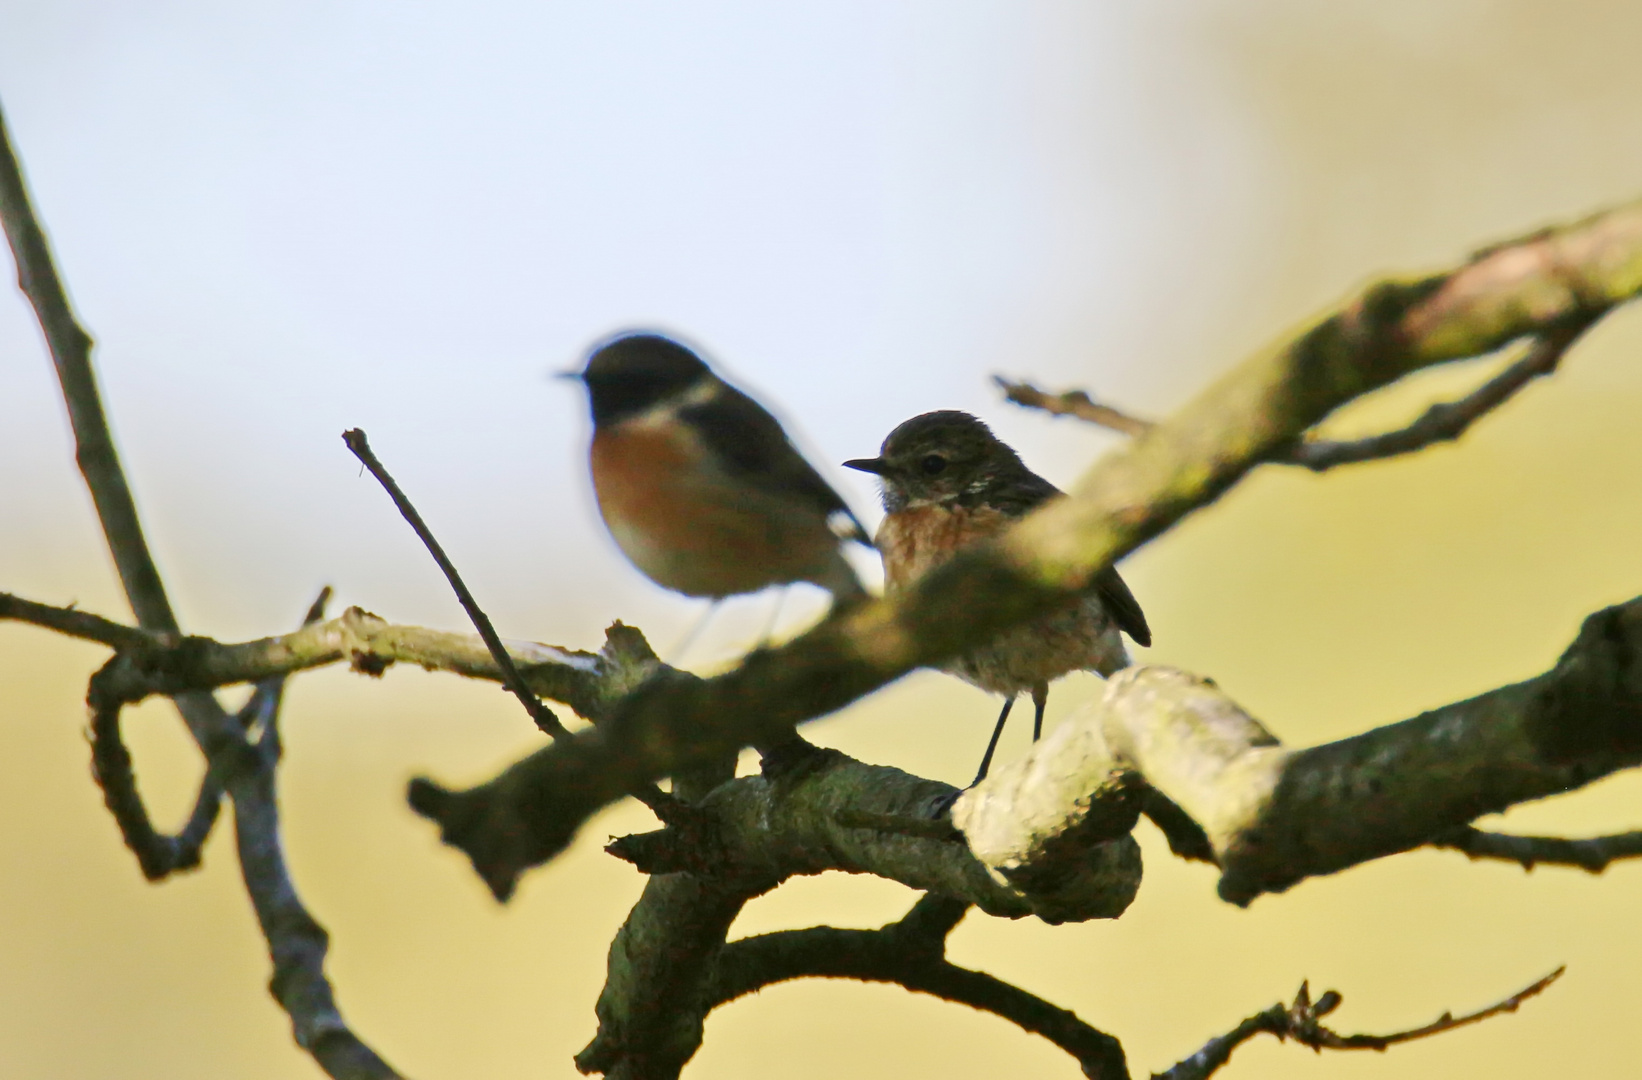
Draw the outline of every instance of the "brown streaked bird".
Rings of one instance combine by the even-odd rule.
[[[1042,503],[1063,494],[1051,483],[1030,470],[1011,447],[996,438],[983,422],[965,412],[946,410],[919,415],[897,426],[884,441],[879,457],[846,461],[845,466],[880,476],[886,517],[875,538],[885,568],[887,593],[894,594],[965,546],[995,536]],[[1017,694],[1030,690],[1035,708],[1033,740],[1040,736],[1049,682],[1074,670],[1092,670],[1106,677],[1129,664],[1120,629],[1141,645],[1151,645],[1151,634],[1140,606],[1115,569],[1108,568],[1095,577],[1088,592],[1071,606],[1004,632],[988,644],[941,666],[945,670],[984,690],[1006,696],[975,782],[985,778],[1000,736]]]
[[[793,446],[779,422],[753,399],[717,377],[699,356],[674,340],[655,334],[630,332],[595,348],[583,370],[565,374],[582,382],[587,390],[594,428],[590,452],[592,480],[602,518],[624,555],[653,582],[688,596],[717,599],[803,580],[831,591],[835,605],[865,597],[865,590],[840,550],[845,541],[872,542],[841,498]]]

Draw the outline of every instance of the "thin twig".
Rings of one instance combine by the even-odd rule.
[[[68,607],[58,607],[27,600],[9,593],[0,592],[0,620],[14,620],[35,624],[75,638],[102,643],[118,650],[163,646],[167,640],[164,636],[109,620],[101,616]]]
[[[488,617],[480,607],[453,564],[407,496],[370,449],[366,434],[358,428],[343,432],[344,443],[387,492],[397,508],[436,561],[489,651],[507,688],[521,703],[539,728],[557,741],[569,739],[570,733],[556,715],[537,697],[522,677]],[[687,813],[681,801],[662,791],[654,783],[640,783],[632,786],[631,793],[666,823],[682,823]]]
[[[389,494],[396,507],[437,563],[491,654],[501,674],[503,683],[519,700],[538,727],[556,741],[569,737],[570,733],[560,720],[526,685],[488,617],[480,607],[453,564],[420,515],[403,491],[371,450],[365,433],[358,428],[345,431],[342,437],[348,448]]]
[[[993,375],[993,382],[1004,391],[1006,400],[1024,407],[1039,409],[1057,416],[1066,415],[1131,436],[1138,436],[1153,428],[1153,422],[1130,415],[1111,406],[1095,402],[1086,391],[1079,389],[1056,394],[1051,394],[1029,384],[1008,379],[1001,375]]]
[[[1518,835],[1487,832],[1467,827],[1431,841],[1431,846],[1463,852],[1473,859],[1493,859],[1516,862],[1529,871],[1539,864],[1577,867],[1594,874],[1602,872],[1611,862],[1642,856],[1642,830],[1584,839]]]
[[[1576,325],[1547,332],[1536,339],[1522,357],[1460,399],[1432,404],[1413,422],[1401,429],[1355,440],[1304,439],[1293,448],[1287,460],[1319,473],[1341,465],[1371,461],[1412,453],[1441,442],[1457,440],[1478,420],[1503,404],[1532,381],[1553,372],[1568,349],[1589,324],[1582,321]]]
[[[1200,1051],[1163,1073],[1153,1075],[1153,1080],[1203,1080],[1225,1065],[1236,1048],[1260,1033],[1272,1034],[1281,1040],[1291,1039],[1315,1050],[1384,1050],[1394,1045],[1440,1034],[1515,1010],[1526,1000],[1542,992],[1564,974],[1565,967],[1561,967],[1505,999],[1473,1013],[1457,1017],[1447,1012],[1427,1025],[1386,1035],[1341,1035],[1322,1025],[1319,1021],[1339,1007],[1343,997],[1331,989],[1312,1002],[1308,984],[1303,982],[1292,1005],[1278,1004],[1245,1019],[1230,1032],[1210,1040]]]

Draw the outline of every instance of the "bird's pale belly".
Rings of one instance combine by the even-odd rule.
[[[1095,670],[1105,677],[1129,664],[1120,633],[1098,596],[1087,595],[1064,609],[1004,632],[984,646],[942,665],[941,669],[990,692],[1013,695],[1076,670]],[[897,592],[968,545],[998,534],[1015,520],[998,510],[931,505],[908,508],[887,517],[875,538],[884,561],[888,592]]]
[[[592,445],[591,468],[601,515],[620,549],[644,574],[665,587],[692,596],[718,597],[756,591],[773,584],[824,577],[838,557],[836,540],[817,511],[729,481],[710,470],[699,468],[699,450],[682,429],[635,425],[596,435]]]

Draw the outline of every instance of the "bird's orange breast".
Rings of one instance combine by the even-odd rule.
[[[625,423],[596,431],[592,444],[591,469],[601,515],[622,552],[645,574],[662,586],[693,596],[722,596],[755,591],[769,585],[801,580],[829,581],[839,563],[838,539],[827,529],[823,515],[810,504],[742,482],[720,467],[688,425],[674,421]]]
[[[692,519],[701,508],[687,497],[694,476],[702,470],[701,449],[686,427],[676,424],[625,424],[595,432],[591,447],[590,466],[600,512],[618,545],[642,570],[659,581],[671,576],[664,565],[700,541],[701,532]]]
[[[892,592],[903,588],[968,545],[998,535],[1014,520],[1001,511],[988,507],[967,508],[953,505],[923,505],[909,508],[887,515],[874,538],[884,565],[887,589]]]

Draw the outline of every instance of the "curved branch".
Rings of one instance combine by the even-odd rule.
[[[90,729],[94,779],[104,793],[105,804],[119,827],[124,841],[137,858],[142,873],[149,881],[158,881],[176,872],[198,868],[201,849],[218,817],[222,792],[221,779],[209,765],[189,819],[177,836],[162,835],[155,830],[137,788],[129,753],[120,735],[119,719],[123,704],[117,701],[102,701],[94,689]]]
[[[1127,1066],[1120,1042],[1067,1011],[992,975],[956,966],[944,958],[945,936],[963,914],[964,904],[926,896],[901,920],[874,931],[818,927],[759,935],[728,943],[719,954],[708,993],[709,1009],[776,983],[804,977],[840,978],[891,983],[993,1014],[1053,1043],[1077,1059],[1086,1077],[1102,1080],[1128,1080]],[[918,923],[935,921],[934,933]]]
[[[1457,440],[1477,421],[1512,398],[1533,380],[1552,373],[1569,347],[1575,342],[1588,324],[1577,322],[1572,325],[1552,330],[1537,338],[1525,354],[1461,399],[1431,405],[1413,422],[1401,429],[1359,439],[1344,441],[1308,438],[1295,445],[1287,459],[1318,473],[1345,464],[1378,460],[1416,452],[1441,442]]]
[[[178,838],[163,838],[154,832],[137,794],[128,756],[117,735],[118,706],[135,699],[121,684],[121,670],[136,657],[163,656],[176,650],[149,648],[120,634],[117,655],[99,672],[90,689],[101,779],[111,808],[146,872],[180,868],[197,850],[216,815],[219,776],[236,804],[235,823],[242,871],[275,965],[272,992],[291,1016],[296,1040],[334,1077],[344,1080],[396,1080],[396,1073],[350,1031],[339,1015],[322,970],[326,935],[297,899],[280,848],[274,772],[278,754],[277,714],[284,670],[268,671],[254,677],[268,680],[250,700],[263,733],[252,754],[240,720],[228,715],[210,695],[191,690],[143,690],[139,693],[169,692],[198,746],[207,756],[207,774],[190,823]],[[20,285],[36,311],[55,364],[77,444],[77,460],[89,488],[126,594],[141,627],[174,642],[180,630],[149,550],[106,421],[90,360],[91,340],[75,320],[30,200],[3,121],[0,115],[0,219],[17,261]],[[110,637],[113,625],[53,616],[53,628],[69,633],[90,631]],[[40,623],[47,613],[11,606],[11,617],[32,615]],[[324,595],[308,616],[317,621]]]

